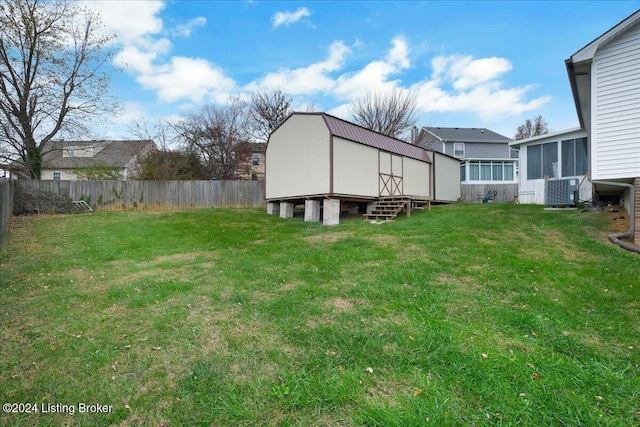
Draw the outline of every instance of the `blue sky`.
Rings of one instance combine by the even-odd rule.
[[[86,1],[100,13],[107,32],[116,34],[115,60],[123,70],[113,75],[112,86],[122,105],[121,115],[104,129],[104,137],[129,138],[128,125],[133,120],[175,119],[205,104],[223,105],[232,94],[246,97],[253,91],[281,87],[295,99],[295,109],[315,108],[349,120],[349,104],[368,90],[383,90],[395,87],[419,93],[418,126],[485,127],[512,138],[520,123],[541,113],[555,132],[578,125],[564,60],[639,8],[640,1],[498,1],[494,2],[474,1],[284,1]]]

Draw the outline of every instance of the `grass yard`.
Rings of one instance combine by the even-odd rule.
[[[294,426],[640,426],[640,257],[608,243],[606,235],[613,222],[604,214],[575,211],[544,211],[542,207],[492,204],[445,205],[379,226],[353,218],[333,227],[269,216],[262,210],[205,210],[174,212],[132,212],[15,218],[4,248],[0,250],[0,401],[15,404],[9,410],[37,409],[36,413],[0,413],[0,425]]]

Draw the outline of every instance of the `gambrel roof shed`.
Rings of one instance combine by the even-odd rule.
[[[266,199],[276,201],[322,198],[338,198],[344,200],[372,200],[382,196],[404,196],[418,198],[429,198],[433,196],[431,186],[433,182],[432,173],[433,153],[411,144],[370,130],[325,113],[292,113],[270,136],[266,151]],[[455,165],[454,182],[457,177],[457,193],[459,196],[459,163],[454,159],[450,159]]]

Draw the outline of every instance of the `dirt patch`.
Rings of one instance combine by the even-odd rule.
[[[619,233],[628,232],[630,228],[630,220],[629,215],[623,206],[615,209],[617,211],[607,211],[606,216],[609,221],[609,225],[608,229],[613,233]]]
[[[355,311],[353,302],[349,300],[342,298],[336,297],[326,302],[327,306],[331,307],[338,312],[354,313]]]
[[[322,243],[335,243],[345,238],[354,236],[352,232],[334,232],[332,233],[328,233],[310,236],[304,238],[304,241],[311,244]]]

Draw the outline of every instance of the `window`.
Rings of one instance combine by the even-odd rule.
[[[59,172],[53,172],[53,180],[60,181],[61,179],[61,173]]]
[[[254,166],[260,166],[261,164],[261,155],[258,153],[253,153],[251,159],[251,165]]]
[[[469,166],[470,171],[469,174],[469,180],[474,181],[480,180],[480,166],[478,162],[471,162]]]
[[[460,177],[461,182],[467,181],[466,180],[466,164],[462,163],[464,164],[461,164]]]
[[[541,179],[545,177],[558,177],[558,142],[553,142],[549,143],[527,146],[527,179]]]
[[[505,164],[504,167],[504,181],[514,181],[515,177],[514,168],[514,164]]]
[[[503,182],[514,181],[515,173],[515,165],[513,162],[503,161],[473,161],[469,163],[469,176],[468,181],[499,181]],[[465,181],[463,174],[461,179]]]
[[[458,158],[462,158],[465,157],[465,144],[463,143],[454,143],[454,157]]]
[[[480,167],[480,180],[487,181],[491,180],[491,164],[481,164]]]
[[[562,177],[586,175],[587,171],[587,138],[579,138],[575,139],[562,141]]]

